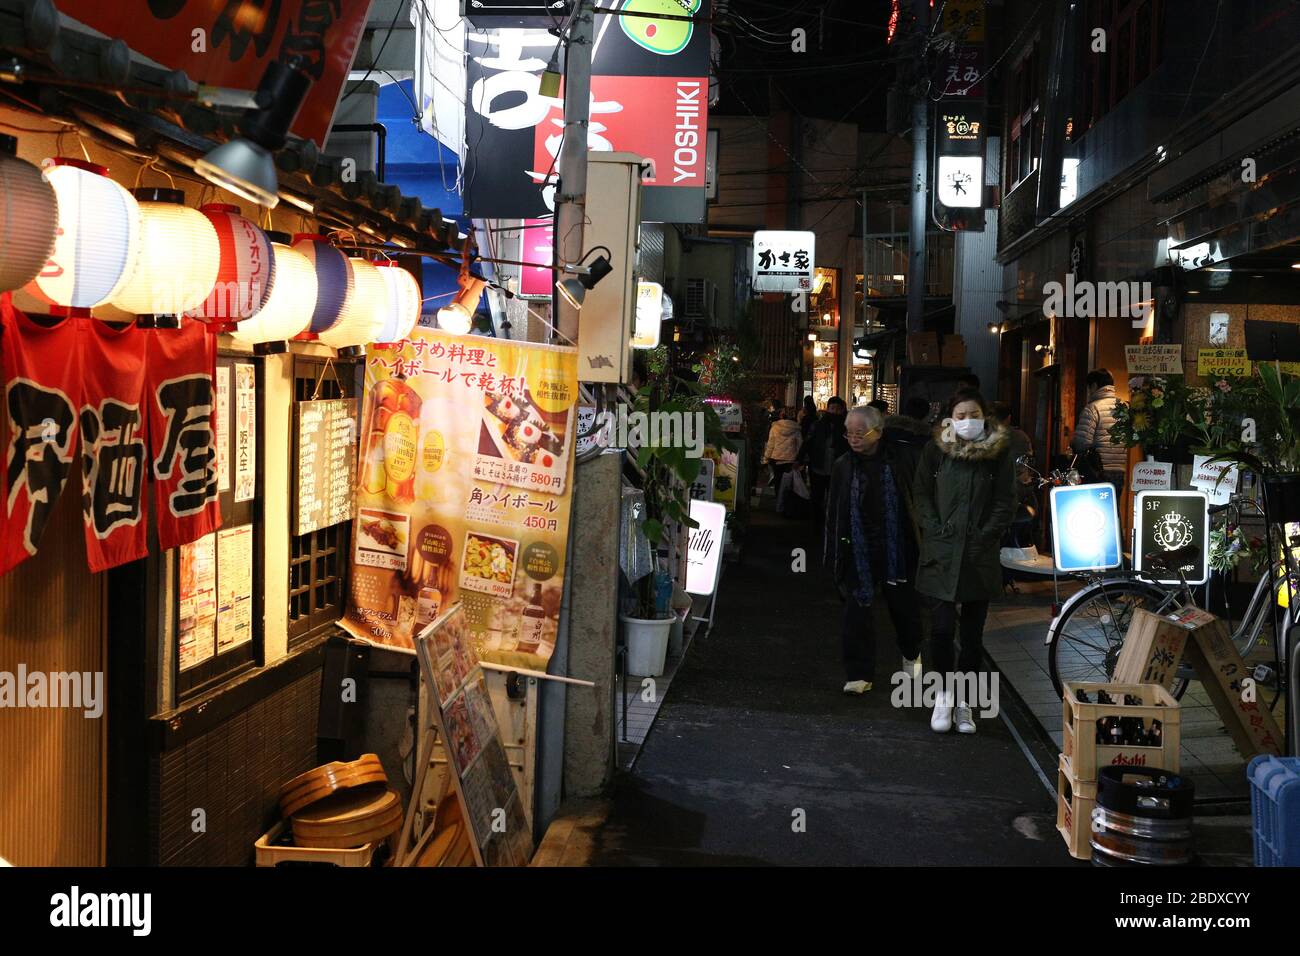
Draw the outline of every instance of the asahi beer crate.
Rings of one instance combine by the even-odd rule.
[[[1062,751],[1080,782],[1095,782],[1099,767],[1114,765],[1158,768],[1178,773],[1181,722],[1179,703],[1162,686],[1151,684],[1066,682],[1063,697],[1063,730]],[[1099,694],[1104,694],[1112,703],[1099,702]],[[1088,697],[1087,703],[1079,698],[1080,691]]]
[[[1095,781],[1080,780],[1074,773],[1070,759],[1064,753],[1059,757],[1058,774],[1057,830],[1065,841],[1070,854],[1077,859],[1090,859],[1090,840],[1092,811],[1095,805],[1097,785]]]

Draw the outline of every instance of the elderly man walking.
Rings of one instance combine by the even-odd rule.
[[[858,694],[871,690],[875,679],[875,627],[872,607],[878,595],[883,595],[902,655],[904,671],[915,678],[920,676],[920,632],[919,601],[913,587],[919,549],[911,499],[912,481],[920,451],[917,446],[885,437],[884,417],[877,409],[865,406],[852,408],[846,420],[846,436],[850,450],[834,462],[827,495],[824,559],[845,602],[842,636],[842,650],[846,674],[845,693]]]

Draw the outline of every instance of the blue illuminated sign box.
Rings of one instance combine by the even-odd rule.
[[[1114,486],[1107,483],[1052,488],[1050,499],[1054,558],[1057,569],[1062,572],[1107,570],[1119,567],[1122,561],[1120,525]]]

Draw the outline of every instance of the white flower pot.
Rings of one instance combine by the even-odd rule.
[[[632,675],[655,677],[663,673],[673,618],[655,619],[644,619],[622,616],[628,651],[628,673]]]

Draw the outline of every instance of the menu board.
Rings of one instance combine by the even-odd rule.
[[[296,509],[295,534],[303,534],[353,519],[355,515],[356,435],[356,399],[303,401],[297,404],[298,459],[295,483]]]

